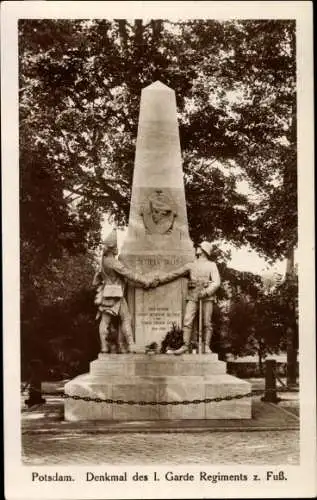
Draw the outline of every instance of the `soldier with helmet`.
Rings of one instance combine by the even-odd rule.
[[[211,353],[210,343],[212,336],[212,316],[214,295],[220,285],[220,277],[216,263],[211,261],[210,258],[212,247],[211,243],[204,241],[197,247],[196,254],[197,259],[189,265],[189,271],[188,294],[186,300],[186,305],[183,325],[184,337],[184,345],[177,350],[174,354],[181,354],[188,351],[191,339],[193,328],[193,323],[199,309],[199,301],[202,300],[202,323],[204,331],[204,335],[205,353]]]
[[[196,253],[197,259],[178,270],[162,275],[158,276],[160,284],[166,283],[183,275],[189,277],[188,288],[188,293],[186,299],[186,305],[183,326],[183,332],[184,344],[178,349],[174,351],[174,354],[182,354],[188,352],[192,338],[194,320],[199,310],[199,301],[202,301],[202,323],[204,331],[204,335],[205,353],[211,353],[210,343],[212,336],[212,316],[214,295],[221,283],[220,277],[216,263],[210,260],[212,248],[212,244],[204,240],[197,248]]]
[[[94,278],[93,285],[97,287],[95,302],[98,307],[97,318],[100,318],[99,330],[101,347],[101,352],[108,352],[109,348],[108,341],[108,337],[110,333],[111,322],[113,318],[118,318],[120,325],[119,346],[121,351],[124,349],[124,344],[127,345],[129,352],[136,352],[136,346],[133,338],[130,313],[128,307],[124,294],[124,290],[127,280],[131,281],[134,285],[149,288],[152,283],[144,277],[132,271],[121,263],[116,257],[118,253],[117,244],[117,237],[116,230],[113,230],[105,240],[101,260],[101,265]]]

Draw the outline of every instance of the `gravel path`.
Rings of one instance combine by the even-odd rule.
[[[89,435],[77,434],[73,432],[61,435],[40,434],[36,435],[23,435],[23,460],[26,465],[80,465],[89,464],[100,465],[107,464],[134,465],[138,463],[147,465],[156,464],[162,465],[170,463],[177,464],[237,464],[246,465],[250,464],[267,465],[297,465],[299,461],[299,431],[263,431],[261,432],[224,432],[177,434],[166,433],[158,434],[151,434]]]

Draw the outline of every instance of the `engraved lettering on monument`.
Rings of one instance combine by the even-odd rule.
[[[170,330],[172,323],[175,323],[181,327],[183,314],[182,307],[182,300],[181,291],[177,280],[169,284],[169,293],[166,293],[166,285],[150,290],[145,293],[140,289],[136,290],[138,299],[135,304],[135,316],[137,320],[135,324],[135,335],[136,339],[142,337],[145,346],[154,341],[159,344],[165,336],[168,330]]]

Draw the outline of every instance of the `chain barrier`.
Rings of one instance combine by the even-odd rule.
[[[23,386],[21,391],[22,393],[23,394],[26,390],[27,389],[31,386],[31,384],[28,380],[28,382],[26,382],[24,386]]]
[[[67,394],[60,392],[40,393],[45,396],[55,396],[64,399],[71,399],[77,401],[81,401],[98,403],[136,406],[134,405],[145,406],[166,406],[170,405],[173,406],[182,405],[218,403],[224,401],[238,400],[244,398],[248,398],[264,394],[268,392],[275,392],[275,389],[270,390],[256,389],[248,393],[235,395],[229,395],[221,397],[175,401],[140,401],[116,399],[74,395]],[[287,392],[289,388],[283,387],[278,390],[278,392]]]
[[[175,401],[149,401],[141,400],[139,401],[96,397],[67,394],[60,391],[43,394],[40,385],[35,387],[32,381],[27,381],[21,392],[25,392],[27,386],[32,393],[32,397],[25,403],[31,406],[45,403],[41,399],[42,395],[46,395],[51,397],[55,396],[64,399],[71,399],[76,401],[80,401],[107,404],[138,406],[165,406],[194,405],[215,403],[219,403],[223,401],[228,401],[237,400],[245,398],[250,398],[254,396],[264,396],[261,401],[278,402],[279,400],[276,395],[277,392],[281,393],[290,391],[287,385],[283,383],[278,374],[274,363],[270,362],[270,367],[268,363],[264,389],[255,389],[247,393],[235,395],[229,395],[221,397],[198,399]],[[276,385],[276,380],[281,384],[278,388]]]
[[[285,384],[281,378],[280,378],[278,374],[275,373],[276,380],[278,381],[280,385],[277,389],[278,391],[280,390],[284,390],[282,389],[287,388],[287,384]]]
[[[250,393],[236,395],[234,396],[230,396],[211,398],[199,399],[176,401],[141,401],[114,399],[109,398],[105,399],[101,398],[92,398],[88,396],[83,396],[63,394],[62,398],[67,399],[80,400],[88,402],[105,403],[109,404],[126,405],[153,406],[165,406],[170,405],[174,406],[179,405],[202,404],[225,401],[240,399],[247,397],[252,397],[254,393],[250,392]]]

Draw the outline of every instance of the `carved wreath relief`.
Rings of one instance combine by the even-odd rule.
[[[174,221],[177,214],[174,203],[171,197],[161,189],[157,189],[152,192],[145,201],[140,213],[143,219],[144,226],[149,234],[168,234],[172,232]]]

